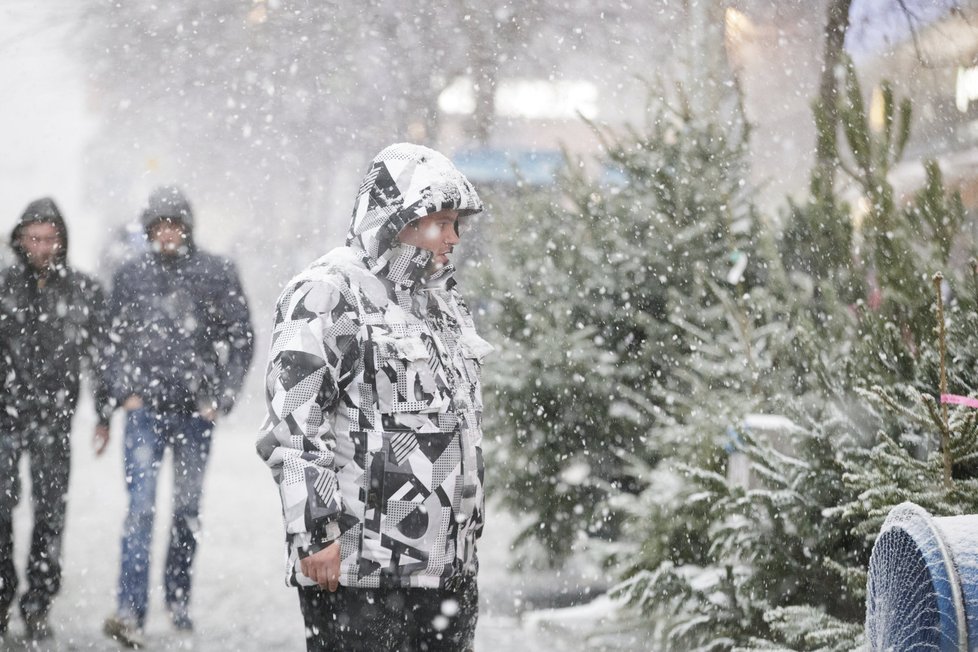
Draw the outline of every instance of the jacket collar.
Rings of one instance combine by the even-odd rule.
[[[407,244],[400,243],[375,259],[371,258],[367,252],[359,248],[355,249],[371,273],[390,282],[396,288],[409,290],[413,292],[422,289],[430,289],[436,287],[453,287],[455,266],[450,263],[428,275],[427,269],[432,257],[432,252]]]

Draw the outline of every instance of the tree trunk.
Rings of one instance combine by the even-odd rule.
[[[838,80],[837,69],[843,57],[845,37],[849,26],[849,17],[852,0],[830,0],[827,10],[827,17],[824,32],[823,64],[818,96],[815,105],[816,127],[816,148],[811,190],[815,199],[830,199],[834,192],[834,175],[838,165],[837,136],[839,116],[838,109]]]
[[[725,46],[725,5],[715,0],[694,0],[688,3],[687,16],[688,67],[686,87],[690,100],[699,113],[703,115],[713,115],[729,97],[730,82],[734,81],[734,76],[730,67]]]

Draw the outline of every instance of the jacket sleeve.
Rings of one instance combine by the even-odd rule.
[[[0,424],[8,417],[8,408],[11,402],[12,394],[8,387],[13,369],[12,364],[12,352],[8,343],[12,340],[11,333],[13,326],[13,317],[8,310],[6,298],[9,291],[9,272],[0,272]]]
[[[216,344],[224,347],[226,354],[220,357],[211,397],[220,411],[225,414],[231,411],[242,386],[253,356],[254,336],[251,323],[249,306],[238,274],[233,264],[229,261],[225,261],[223,288],[218,294],[220,299],[213,313]]]
[[[113,276],[113,282],[106,308],[106,325],[107,348],[103,357],[104,375],[107,390],[112,398],[121,405],[134,391],[126,344],[132,340],[129,331],[132,327],[130,314],[132,303],[127,268],[124,264]]]
[[[341,403],[343,389],[355,370],[360,348],[357,311],[348,303],[339,287],[328,281],[298,281],[286,289],[277,304],[265,383],[267,416],[258,437],[257,452],[269,466],[278,485],[288,539],[302,557],[319,550],[340,537],[338,518],[342,511],[342,501],[336,475],[336,433],[332,430],[333,413]]]
[[[111,319],[105,295],[100,285],[93,281],[89,281],[90,285],[88,295],[88,336],[86,353],[89,360],[97,419],[100,425],[108,425],[115,405],[109,381],[109,348],[111,344],[109,332]]]

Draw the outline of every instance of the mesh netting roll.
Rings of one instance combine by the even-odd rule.
[[[867,591],[866,634],[871,650],[921,651],[926,650],[978,650],[978,516],[933,517],[923,508],[908,502],[895,507],[887,517],[871,554]]]

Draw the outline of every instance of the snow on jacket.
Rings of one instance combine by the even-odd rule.
[[[471,315],[456,289],[451,264],[429,276],[426,271],[432,252],[399,243],[396,236],[406,224],[449,207],[466,216],[483,208],[473,187],[445,156],[424,147],[399,143],[380,152],[359,190],[347,245],[329,252],[289,282],[278,300],[266,379],[267,416],[256,444],[279,486],[288,541],[287,583],[309,587],[315,583],[301,573],[299,559],[339,540],[343,587],[445,587],[456,577],[477,572],[475,545],[482,528],[484,507],[480,375],[481,359],[493,348],[476,334]]]
[[[67,417],[72,414],[78,399],[82,361],[86,361],[92,375],[99,424],[107,424],[112,410],[103,371],[103,355],[108,342],[106,328],[108,321],[104,294],[97,281],[67,265],[67,230],[60,212],[52,200],[43,199],[31,203],[11,234],[11,245],[18,259],[17,263],[0,272],[0,418],[8,427],[23,428],[40,419],[42,412],[52,412],[51,417]],[[38,273],[29,265],[26,254],[19,244],[20,232],[26,224],[39,221],[54,223],[62,245],[42,285]]]
[[[121,402],[130,395],[138,395],[153,409],[193,412],[202,404],[214,404],[224,413],[229,412],[243,383],[253,353],[253,337],[248,304],[234,264],[225,258],[203,252],[191,244],[185,252],[170,256],[151,250],[123,264],[115,273],[110,304],[116,351],[110,362],[114,396]]]

